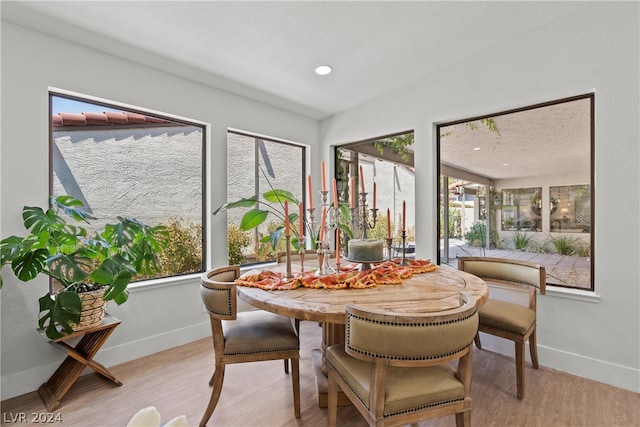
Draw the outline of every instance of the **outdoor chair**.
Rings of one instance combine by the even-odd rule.
[[[528,340],[532,366],[537,370],[539,366],[536,341],[537,301],[537,291],[545,295],[546,283],[546,271],[544,266],[532,262],[509,259],[486,257],[460,257],[458,261],[458,269],[477,276],[489,283],[493,283],[519,289],[524,288],[528,290],[528,306],[491,298],[479,309],[480,322],[478,331],[483,332],[513,341],[515,345],[517,396],[520,400],[524,397],[525,385],[525,344]],[[481,348],[480,336],[476,335],[475,342],[477,347]]]
[[[208,271],[202,275],[200,288],[202,300],[210,316],[213,344],[215,356],[215,369],[209,385],[213,387],[209,403],[200,422],[200,427],[205,426],[213,413],[221,393],[224,378],[225,366],[229,364],[284,359],[286,372],[289,359],[291,363],[294,409],[295,417],[300,418],[299,343],[298,322],[286,317],[260,310],[256,310],[237,313],[236,285],[234,281],[240,274],[239,266],[229,266]]]
[[[478,328],[478,317],[475,298],[463,293],[461,297],[461,305],[455,309],[421,315],[375,312],[353,305],[346,305],[346,343],[328,347],[326,357],[329,384],[328,395],[329,426],[336,426],[337,417],[338,389],[342,390],[371,427],[417,423],[422,420],[456,414],[456,426],[470,426],[472,366],[472,344]],[[451,363],[457,360],[457,368]]]

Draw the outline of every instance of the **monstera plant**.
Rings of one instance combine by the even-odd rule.
[[[158,255],[168,244],[168,233],[163,226],[148,226],[134,219],[120,217],[113,223],[106,224],[101,232],[90,235],[82,225],[95,218],[82,209],[84,203],[70,196],[50,197],[50,206],[46,211],[39,207],[25,206],[22,213],[24,226],[29,234],[23,237],[11,236],[0,241],[0,268],[8,264],[19,281],[28,282],[42,274],[54,279],[59,288],[57,293],[48,292],[39,299],[40,314],[39,325],[46,333],[49,338],[55,339],[63,336],[62,332],[73,333],[73,325],[79,322],[82,308],[79,294],[104,288],[104,301],[114,300],[119,306],[128,300],[128,286],[136,274],[152,274],[159,271]],[[0,274],[0,288],[4,282]]]

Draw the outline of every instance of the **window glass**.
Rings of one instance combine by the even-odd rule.
[[[541,188],[527,188],[525,189],[512,189],[502,190],[502,230],[542,231],[541,216]]]
[[[281,207],[265,201],[262,195],[273,189],[289,191],[298,201],[304,201],[304,179],[305,147],[294,144],[233,131],[227,133],[227,180],[228,202],[233,202],[244,198],[257,197],[260,202],[259,207],[270,211],[265,221],[256,227],[244,231],[239,228],[243,217],[252,207],[241,207],[228,209],[228,234],[229,264],[249,264],[275,260],[277,253],[285,250],[283,237],[274,250],[268,241],[263,241],[278,227],[283,226],[283,219],[279,216],[283,211]],[[298,206],[290,206],[290,213],[297,213]]]
[[[550,187],[550,228],[552,232],[569,233],[589,233],[591,225],[591,201],[589,185],[573,185],[569,186],[564,186]]]
[[[165,225],[170,233],[169,244],[161,255],[162,272],[153,277],[165,277],[203,271],[203,192],[205,128],[201,125],[178,121],[157,115],[125,110],[102,104],[51,93],[51,192],[53,196],[70,195],[82,201],[86,210],[97,218],[85,227],[90,231],[99,229],[118,216],[134,218],[148,225]]]
[[[459,256],[487,256],[536,261],[546,266],[548,285],[594,290],[594,214],[592,202],[594,192],[593,155],[595,128],[595,95],[591,93],[538,104],[517,109],[437,125],[439,181],[439,262],[455,267]]]

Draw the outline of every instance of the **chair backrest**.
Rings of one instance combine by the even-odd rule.
[[[533,287],[538,289],[541,295],[546,293],[546,272],[545,267],[539,264],[527,261],[500,258],[486,257],[460,257],[458,260],[458,269],[474,275],[486,280],[506,284],[513,284],[528,287]]]
[[[228,266],[215,269],[203,273],[201,277],[201,285],[200,289],[202,300],[211,317],[220,320],[235,320],[237,316],[237,301],[235,280],[240,276],[240,269],[238,265],[235,266]]]
[[[467,352],[478,330],[478,316],[474,298],[467,294],[461,293],[461,306],[451,310],[420,315],[410,314],[373,312],[351,304],[346,306],[346,342],[345,351],[354,358],[370,361],[383,358],[391,365],[403,366],[428,365],[438,364],[459,358]]]

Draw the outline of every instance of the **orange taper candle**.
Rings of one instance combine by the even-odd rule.
[[[391,225],[390,214],[390,210],[388,207],[387,212],[387,238],[390,239],[391,237]]]
[[[338,208],[338,197],[337,186],[337,182],[335,178],[333,180],[333,194],[334,204],[334,208]]]
[[[312,182],[311,175],[308,175],[308,182],[309,200],[309,207],[310,209],[314,208],[313,201],[313,197]]]
[[[303,249],[302,244],[303,244],[305,232],[304,231],[304,213],[303,204],[304,203],[300,202],[299,207],[299,239],[300,249]]]
[[[288,207],[288,202],[286,199],[284,203],[285,224],[285,236],[289,236],[290,234],[290,225]]]
[[[323,160],[321,163],[321,167],[322,185],[322,192],[327,191],[326,188],[326,180],[325,167],[325,163]]]
[[[403,205],[402,224],[402,231],[405,232],[406,230],[406,201],[403,201]]]
[[[376,205],[377,200],[376,197],[376,192],[377,186],[375,181],[374,180],[373,187],[373,209],[376,209],[377,206]]]
[[[350,177],[350,207],[353,208],[355,207],[355,182],[353,177]]]
[[[364,179],[363,174],[363,169],[361,165],[360,168],[360,174],[361,192],[364,193],[365,193]]]

